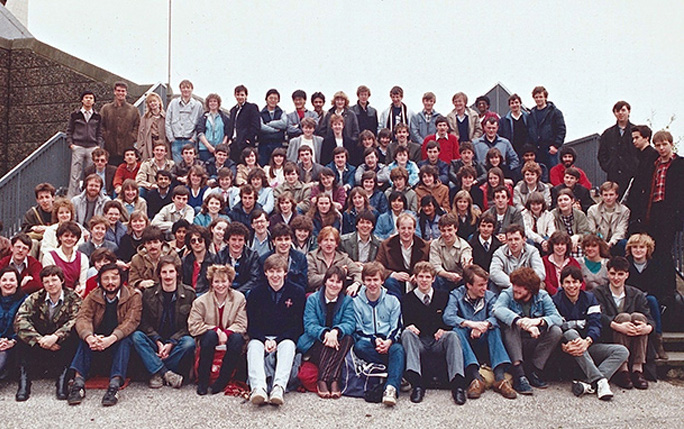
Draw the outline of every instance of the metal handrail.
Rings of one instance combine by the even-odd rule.
[[[4,223],[3,235],[12,236],[20,230],[24,213],[35,205],[34,186],[42,182],[49,182],[56,187],[65,186],[69,180],[71,152],[66,141],[66,133],[58,132],[49,139],[0,179],[0,218]]]

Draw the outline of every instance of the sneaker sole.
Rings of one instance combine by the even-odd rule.
[[[255,405],[260,405],[265,403],[266,402],[266,398],[260,395],[256,396],[254,396],[250,398],[250,402]]]
[[[584,388],[581,384],[577,383],[573,383],[572,386],[572,393],[577,397],[581,397],[585,392]]]
[[[382,403],[386,406],[392,407],[396,405],[396,400],[394,399],[383,399]]]
[[[274,398],[270,398],[269,402],[270,404],[279,406],[284,404],[284,400],[281,398],[278,397]]]
[[[603,401],[608,401],[612,400],[612,399],[614,395],[612,394],[608,394],[600,397],[598,398]]]

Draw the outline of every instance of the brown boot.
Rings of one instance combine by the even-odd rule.
[[[493,387],[494,391],[498,392],[504,397],[508,399],[516,399],[517,395],[516,391],[515,391],[511,385],[506,379],[502,379],[502,380],[494,382]]]
[[[662,334],[655,334],[655,345],[657,357],[655,358],[663,360],[667,360],[670,358],[669,357],[663,346],[663,341]]]
[[[484,392],[486,388],[485,383],[481,380],[475,377],[470,384],[467,391],[467,395],[468,399],[476,399],[480,397]]]

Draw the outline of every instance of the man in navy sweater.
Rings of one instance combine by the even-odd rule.
[[[592,293],[581,290],[583,276],[580,267],[567,265],[561,272],[560,279],[562,288],[553,296],[553,301],[563,319],[561,328],[564,332],[561,347],[562,351],[573,357],[575,361],[585,375],[585,381],[573,381],[572,390],[576,396],[596,392],[600,400],[610,400],[613,396],[608,381],[629,357],[629,352],[625,346],[618,344],[595,343],[601,338],[601,307]]]
[[[283,395],[286,390],[296,351],[296,342],[303,331],[303,316],[305,301],[304,291],[299,287],[285,282],[285,277],[288,267],[288,260],[280,255],[274,254],[267,258],[263,265],[266,282],[261,283],[247,296],[248,334],[251,339],[247,348],[248,377],[251,390],[250,401],[254,404],[263,404],[267,399],[267,384],[264,359],[274,352],[276,357],[275,371],[268,401],[274,405],[282,405],[284,401]]]
[[[462,405],[466,402],[465,387],[465,381],[463,369],[463,355],[458,336],[442,319],[449,297],[446,291],[435,290],[432,285],[436,275],[435,269],[427,260],[416,263],[413,272],[419,286],[410,293],[406,294],[402,302],[402,312],[405,329],[401,335],[401,340],[406,352],[406,371],[405,376],[413,387],[410,400],[415,403],[421,402],[425,394],[425,387],[421,369],[421,357],[428,352],[438,353],[446,360],[448,377],[451,385],[453,399],[458,405]]]

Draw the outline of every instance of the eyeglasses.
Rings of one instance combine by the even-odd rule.
[[[190,239],[190,242],[191,244],[204,243],[204,239],[202,238],[201,238],[194,237]]]

